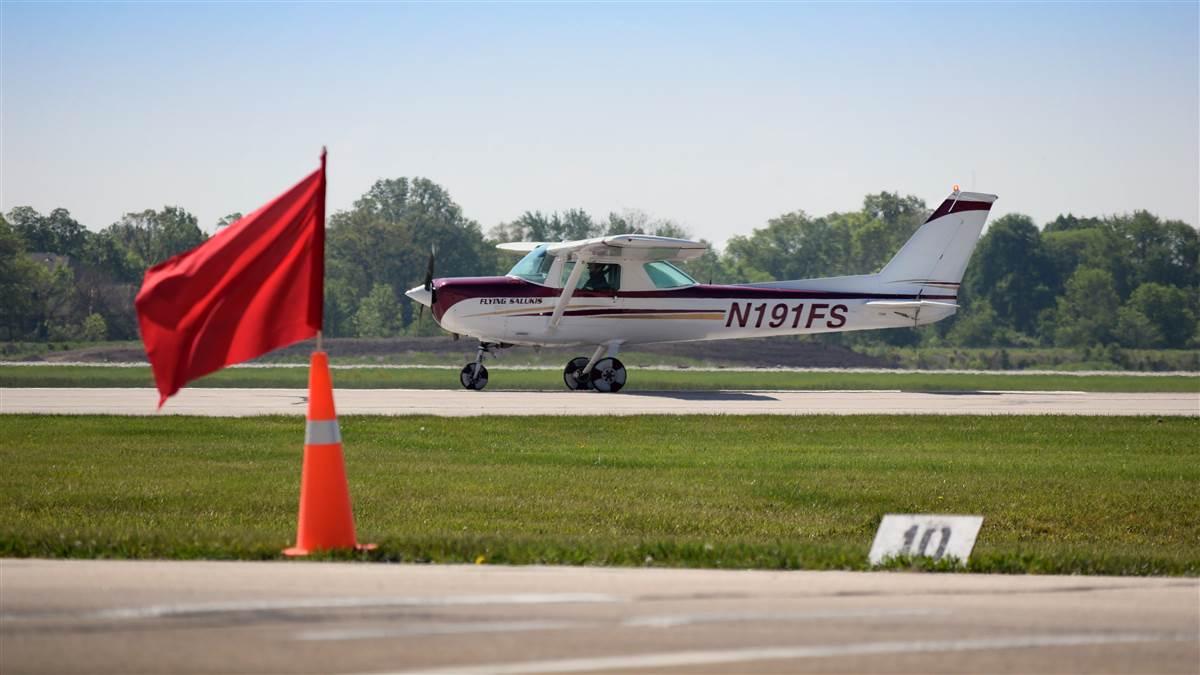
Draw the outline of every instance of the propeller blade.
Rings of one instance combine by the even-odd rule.
[[[431,304],[436,301],[436,292],[433,288],[433,282],[435,266],[435,259],[437,248],[436,243],[431,246],[427,266],[426,274],[424,282],[424,288],[431,293],[430,300]]]
[[[435,254],[432,248],[428,260],[426,273],[424,283],[424,288],[431,291],[435,265]]]

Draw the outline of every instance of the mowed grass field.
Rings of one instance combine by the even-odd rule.
[[[628,391],[695,390],[849,390],[967,391],[994,390],[1122,392],[1200,392],[1200,376],[1086,375],[910,372],[790,372],[767,370],[741,371],[653,370],[628,366]],[[54,366],[8,366],[0,366],[0,387],[154,387],[150,367]],[[334,385],[341,388],[405,388],[434,389],[459,388],[457,370],[444,368],[363,368],[334,370]],[[307,368],[237,368],[224,369],[188,385],[200,387],[261,387],[304,388],[307,383]],[[564,386],[560,370],[538,370],[490,366],[489,390],[563,390]]]
[[[360,540],[380,544],[376,551],[342,557],[399,561],[691,566],[739,568],[863,569],[874,533],[884,513],[974,513],[986,517],[969,569],[977,572],[1200,575],[1200,420],[1187,418],[662,416],[580,420],[557,417],[344,417],[341,424]],[[298,418],[144,418],[0,415],[0,556],[270,559],[294,541],[304,424]]]

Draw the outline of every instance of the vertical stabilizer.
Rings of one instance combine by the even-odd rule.
[[[956,294],[968,262],[997,195],[968,192],[954,192],[947,198],[880,272],[877,278],[888,284],[903,284],[932,289],[953,290]]]

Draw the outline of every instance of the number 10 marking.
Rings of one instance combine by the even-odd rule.
[[[920,540],[919,547],[914,554],[911,550],[913,544],[920,529],[920,525],[913,525],[904,532],[904,544],[898,555],[913,555],[919,557],[930,557],[935,560],[940,560],[944,554],[950,539],[951,533],[950,527],[944,526],[940,528],[940,540],[935,553],[931,557],[926,553],[933,535],[939,528],[930,528],[926,530]]]

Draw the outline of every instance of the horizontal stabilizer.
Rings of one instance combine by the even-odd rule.
[[[885,301],[881,300],[865,302],[866,311],[876,313],[880,316],[896,315],[907,318],[913,321],[914,325],[921,325],[935,322],[952,315],[957,311],[959,305],[953,303],[930,301]]]

